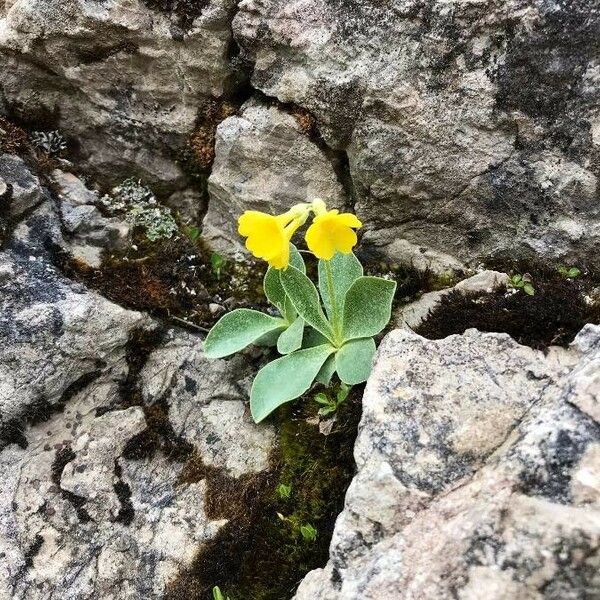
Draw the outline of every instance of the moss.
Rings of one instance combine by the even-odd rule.
[[[212,326],[219,315],[212,313],[209,305],[214,302],[227,308],[250,307],[264,310],[267,306],[262,289],[262,281],[265,271],[264,265],[256,262],[245,262],[227,261],[219,277],[215,274],[211,265],[211,251],[200,241],[194,243],[182,235],[172,239],[152,243],[141,237],[126,251],[105,256],[100,268],[94,268],[62,254],[59,267],[70,277],[82,282],[111,300],[128,308],[146,311],[157,317],[182,319],[198,326],[206,328]]]
[[[28,138],[26,132],[3,117],[0,117],[0,151],[4,153],[13,154],[20,154],[26,151],[28,144]]]
[[[535,348],[543,349],[551,345],[568,345],[585,323],[600,323],[600,304],[598,300],[590,302],[590,298],[596,294],[595,287],[597,283],[591,275],[575,279],[567,279],[556,271],[541,267],[530,266],[528,271],[532,276],[535,294],[531,297],[520,291],[501,289],[491,294],[464,294],[460,292],[453,292],[443,298],[441,304],[432,312],[424,323],[416,329],[417,333],[431,339],[440,339],[453,334],[460,334],[470,327],[489,332],[506,332],[520,343]],[[527,268],[521,264],[521,274]]]
[[[170,600],[189,599],[211,599],[210,591],[216,584],[233,600],[283,600],[292,597],[299,582],[308,571],[324,565],[328,557],[328,549],[335,521],[343,506],[344,495],[354,473],[352,450],[359,418],[361,390],[357,387],[338,411],[335,427],[329,436],[322,436],[313,422],[318,406],[312,400],[312,394],[301,401],[278,410],[279,445],[272,457],[272,469],[266,473],[234,479],[213,468],[207,467],[196,457],[187,464],[182,475],[181,483],[207,479],[206,508],[210,519],[229,519],[215,539],[201,548],[192,565],[172,585],[167,595]],[[303,539],[299,526],[309,523],[317,529],[317,538],[312,542]],[[292,487],[289,498],[280,497],[276,490],[281,483]]]

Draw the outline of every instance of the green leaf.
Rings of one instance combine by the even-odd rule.
[[[251,309],[238,309],[226,314],[216,323],[207,336],[204,343],[205,354],[210,358],[221,358],[234,353],[259,340],[268,333],[284,328],[286,323],[282,320]]]
[[[268,301],[278,309],[283,316],[285,313],[285,307],[286,295],[280,280],[279,271],[271,267],[269,267],[263,281],[263,288]]]
[[[279,406],[300,396],[309,389],[323,364],[336,349],[332,346],[328,344],[297,351],[282,357],[268,364],[259,371],[253,383],[250,398],[250,406],[252,415],[256,423],[260,422]]]
[[[342,334],[345,342],[353,339],[371,337],[382,331],[388,323],[391,317],[392,304],[396,288],[396,283],[382,278],[367,276],[363,276],[356,280],[349,289],[347,293],[344,306],[342,326]]]
[[[326,318],[321,306],[319,296],[316,288],[307,276],[295,267],[290,266],[285,270],[280,272],[280,278],[284,289],[299,315],[311,326],[325,336],[328,340],[333,340],[333,333],[330,325]]]
[[[300,526],[300,532],[304,540],[308,542],[313,542],[316,540],[318,533],[316,528],[312,524],[308,523]]]
[[[567,276],[570,278],[575,278],[579,277],[580,274],[581,276],[581,271],[579,268],[575,267],[571,267],[568,271]]]
[[[533,285],[530,283],[525,283],[523,286],[523,291],[527,294],[531,296],[532,296],[536,293],[535,292]]]
[[[305,329],[303,341],[303,348],[308,348],[320,345],[329,343],[328,339],[316,330],[309,327]]]
[[[301,254],[297,249],[294,244],[290,244],[290,265],[296,268],[302,272],[302,273],[306,273],[306,268],[304,260]]]
[[[296,315],[291,315],[288,304],[286,301],[287,296],[281,283],[279,270],[269,267],[263,281],[263,288],[266,296],[270,303],[277,307],[282,315],[291,323],[294,319]],[[290,264],[305,274],[306,269],[304,261],[301,255],[293,244],[290,244]]]
[[[304,320],[299,316],[287,329],[282,332],[277,341],[277,348],[280,354],[288,354],[300,349],[302,347],[302,343],[304,330]]]
[[[326,386],[330,386],[331,379],[336,370],[335,355],[331,355],[325,362],[321,368],[315,379],[317,382],[322,384]]]
[[[347,292],[350,287],[357,279],[363,275],[363,268],[361,264],[353,253],[346,254],[336,253],[329,263],[331,267],[334,293],[336,303],[339,313],[342,314],[344,301]],[[331,306],[331,302],[327,280],[326,260],[319,260],[318,270],[319,288],[322,300],[329,318],[332,316]]]
[[[375,341],[371,338],[363,338],[351,341],[343,345],[336,354],[336,368],[338,375],[342,382],[349,385],[353,385],[361,383],[367,380],[372,369],[373,359],[376,350]]]

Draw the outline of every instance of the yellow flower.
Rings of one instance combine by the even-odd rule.
[[[313,209],[316,215],[306,234],[306,241],[309,248],[319,259],[331,260],[337,251],[346,254],[350,253],[357,242],[357,236],[354,230],[363,226],[360,221],[353,213],[345,213],[339,214],[338,210],[327,210],[325,204],[322,200],[314,200]]]
[[[290,240],[297,229],[305,222],[308,215],[308,205],[300,204],[295,206],[285,214],[275,216],[258,211],[246,211],[238,219],[238,231],[242,236],[247,237],[246,248],[256,257],[267,261],[271,267],[278,269],[286,269],[289,263],[289,252]]]

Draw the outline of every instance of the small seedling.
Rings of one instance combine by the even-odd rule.
[[[342,383],[336,393],[335,398],[331,398],[326,394],[322,392],[315,395],[314,399],[321,407],[318,412],[320,417],[326,417],[336,412],[340,405],[345,401],[353,387]]]
[[[223,256],[217,253],[213,253],[210,258],[212,271],[219,280],[227,262]]]
[[[222,593],[219,587],[220,586],[214,586],[212,590],[212,592],[213,600],[230,600],[230,598]]]
[[[581,275],[581,270],[575,266],[569,267],[562,265],[558,269],[559,273],[564,277],[570,279],[575,279]]]
[[[300,526],[300,532],[304,540],[308,542],[313,542],[316,540],[318,533],[316,528],[312,524],[308,523]]]
[[[510,277],[509,286],[515,289],[520,289],[532,297],[535,293],[535,290],[533,286],[531,276],[527,273],[523,274],[516,274]]]
[[[188,238],[192,243],[195,243],[198,239],[200,235],[200,230],[198,227],[194,226],[184,226],[183,231]]]
[[[292,486],[281,483],[277,486],[276,491],[278,497],[282,500],[286,500],[290,498],[291,496],[292,490]]]

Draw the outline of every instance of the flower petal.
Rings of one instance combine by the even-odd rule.
[[[335,255],[335,248],[328,231],[327,220],[324,222],[317,217],[307,230],[305,238],[309,248],[318,259],[330,260]]]
[[[336,250],[344,254],[349,254],[357,242],[357,236],[354,230],[346,226],[342,225],[341,226],[335,227],[332,232],[332,242]]]
[[[362,228],[362,222],[354,214],[350,213],[342,213],[337,218],[338,222],[348,227],[357,228]]]

